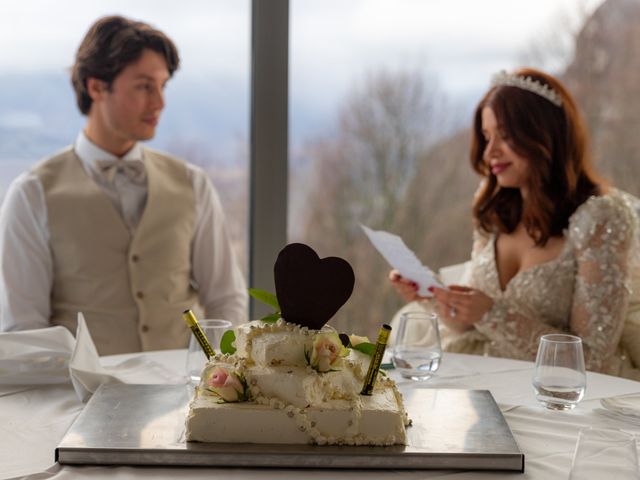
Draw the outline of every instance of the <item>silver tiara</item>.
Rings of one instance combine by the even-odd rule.
[[[553,89],[547,85],[542,83],[527,76],[522,76],[510,74],[503,70],[493,75],[491,82],[491,87],[502,86],[508,86],[520,88],[536,94],[546,99],[560,108],[562,105],[562,100],[559,94]]]

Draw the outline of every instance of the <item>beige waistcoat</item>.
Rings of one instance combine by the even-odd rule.
[[[108,197],[87,174],[79,158],[70,148],[35,167],[34,172],[42,183],[46,203],[53,267],[53,285],[51,295],[51,324],[65,326],[75,333],[77,325],[77,312],[83,312],[92,337],[100,355],[186,347],[190,333],[181,316],[182,311],[193,306],[198,299],[191,283],[191,246],[195,225],[195,202],[193,189],[184,163],[148,149],[144,151],[148,182],[148,193],[145,210],[133,236]]]

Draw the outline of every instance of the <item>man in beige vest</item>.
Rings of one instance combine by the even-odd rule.
[[[166,35],[144,23],[116,16],[99,19],[90,29],[79,47],[71,75],[79,109],[88,118],[74,145],[60,151],[16,179],[8,191],[0,213],[0,322],[2,331],[42,328],[61,324],[75,333],[78,312],[82,312],[100,354],[186,347],[189,333],[181,317],[182,310],[201,304],[207,317],[245,321],[247,302],[245,283],[228,240],[220,200],[203,170],[143,146],[139,141],[152,139],[164,105],[163,89],[180,63],[176,47]]]

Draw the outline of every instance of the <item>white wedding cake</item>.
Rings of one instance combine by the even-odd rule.
[[[234,443],[265,443],[337,445],[380,445],[407,444],[406,428],[410,424],[400,394],[394,382],[380,370],[371,396],[360,394],[372,356],[355,349],[344,347],[336,331],[325,325],[320,331],[279,320],[271,324],[258,320],[241,325],[234,330],[235,354],[217,354],[212,357],[202,372],[201,383],[196,388],[186,422],[186,437],[188,441]],[[351,337],[350,346],[356,346],[361,337]]]

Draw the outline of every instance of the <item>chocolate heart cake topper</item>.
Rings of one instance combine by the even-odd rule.
[[[355,280],[353,269],[346,260],[336,257],[328,257],[321,259],[311,247],[300,243],[294,243],[286,246],[280,252],[274,266],[274,275],[276,294],[281,310],[281,315],[286,321],[317,330],[327,323],[340,308],[349,298],[353,291]]]

